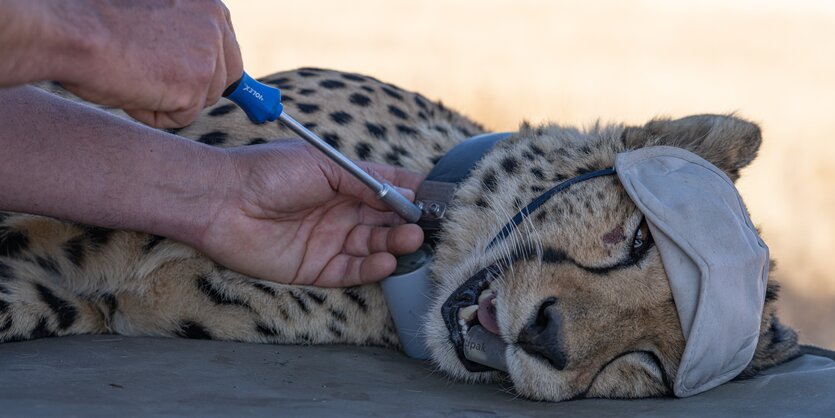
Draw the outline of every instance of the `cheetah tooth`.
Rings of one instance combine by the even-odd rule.
[[[472,305],[466,307],[459,310],[459,321],[464,320],[462,321],[468,322],[474,320],[478,309],[478,305]]]
[[[496,293],[493,289],[488,288],[483,291],[479,296],[478,301],[479,304],[486,298],[491,296]]]

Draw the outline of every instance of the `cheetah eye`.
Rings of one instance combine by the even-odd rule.
[[[630,254],[633,258],[638,258],[642,256],[652,244],[653,240],[651,235],[645,217],[639,225],[634,234],[631,247]]]

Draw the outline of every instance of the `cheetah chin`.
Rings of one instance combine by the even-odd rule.
[[[552,197],[501,242],[487,249],[500,228],[531,199],[566,179],[612,166],[617,153],[660,145],[685,149],[712,163],[734,181],[756,156],[762,138],[758,126],[733,115],[699,115],[677,119],[659,118],[639,126],[600,122],[581,128],[551,123],[534,126],[523,122],[517,132],[491,149],[473,168],[468,177],[456,187],[435,240],[434,260],[431,266],[431,304],[422,328],[433,363],[448,376],[470,382],[511,382],[516,394],[532,399],[555,401],[584,397],[630,398],[671,395],[685,342],[666,272],[646,220],[617,179],[610,175],[584,181]],[[25,214],[0,212],[0,340],[7,341],[87,333],[164,336],[288,344],[349,344],[400,347],[380,286],[372,284],[343,290],[284,285],[256,280],[225,269],[183,244],[137,232],[108,230]],[[391,164],[426,173],[457,143],[486,131],[480,124],[423,96],[363,75],[308,68],[269,75],[261,81],[280,87],[288,113],[351,158]],[[475,318],[508,345],[503,354],[508,372],[476,370],[460,357],[442,312],[444,303],[463,286],[475,296]],[[224,100],[205,110],[195,123],[172,133],[218,147],[268,147],[265,143],[293,135],[278,124],[253,125],[235,105]],[[794,358],[798,351],[795,332],[779,323],[775,307],[779,286],[769,279],[755,353],[740,378]],[[519,342],[519,336],[536,327],[545,331],[537,349]],[[474,285],[468,281],[487,266],[495,266]],[[75,101],[58,86],[46,83],[42,87]]]

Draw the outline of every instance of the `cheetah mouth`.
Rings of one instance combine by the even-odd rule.
[[[496,316],[496,298],[498,294],[492,285],[499,272],[497,263],[481,270],[471,277],[454,291],[443,304],[441,310],[442,317],[449,333],[449,338],[462,365],[470,372],[479,372],[496,371],[492,368],[469,360],[465,355],[466,334],[475,326],[480,326],[490,333],[498,335],[500,333]]]

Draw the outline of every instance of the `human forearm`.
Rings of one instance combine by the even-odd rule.
[[[206,222],[212,218],[215,203],[222,200],[218,195],[229,180],[223,173],[231,172],[226,153],[222,150],[173,136],[88,107],[67,101],[30,87],[0,90],[0,148],[4,162],[0,167],[0,209],[51,216],[104,227],[136,230],[163,235],[192,244],[199,242]]]

